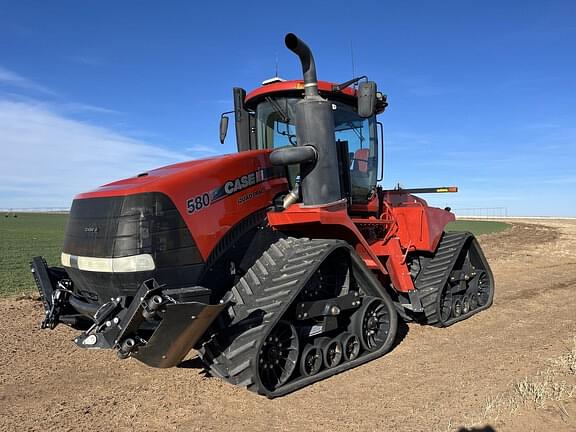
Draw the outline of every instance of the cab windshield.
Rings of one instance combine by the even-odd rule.
[[[367,119],[359,117],[352,107],[340,102],[332,102],[335,122],[335,141],[343,141],[347,143],[349,153],[350,165],[351,193],[353,203],[366,203],[377,182],[377,140],[375,115]],[[295,104],[301,99],[295,98],[277,98],[269,97],[258,105],[256,112],[257,122],[257,149],[273,149],[297,145],[295,125]],[[297,172],[297,167],[290,167],[290,176],[294,177]]]

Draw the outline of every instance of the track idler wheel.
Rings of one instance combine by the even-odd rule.
[[[317,346],[312,344],[307,344],[302,352],[300,363],[300,371],[301,375],[306,376],[311,376],[317,374],[320,370],[322,366],[323,362],[323,358],[321,349]]]
[[[387,306],[380,298],[372,297],[364,297],[363,304],[352,316],[349,330],[358,336],[360,340],[362,348],[370,352],[375,351],[381,347],[388,341],[388,337],[390,330],[391,316],[391,312]]]
[[[295,327],[287,321],[280,321],[265,339],[260,350],[258,362],[258,368],[261,381],[268,389],[274,389],[286,383],[293,373],[296,368],[299,354],[299,339]]]
[[[344,361],[350,361],[355,360],[358,356],[360,352],[361,347],[359,338],[354,334],[346,332],[339,336],[339,339],[342,345],[343,351],[343,357]]]

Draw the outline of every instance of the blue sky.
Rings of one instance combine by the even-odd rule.
[[[368,74],[389,97],[390,107],[382,117],[386,132],[386,170],[383,186],[425,187],[456,184],[461,188],[458,194],[427,197],[431,204],[456,208],[506,207],[509,215],[576,215],[576,1],[386,1],[357,4],[346,2],[256,2],[56,1],[0,1],[0,207],[68,206],[75,193],[167,163],[234,151],[233,132],[223,147],[218,142],[219,114],[232,108],[231,88],[237,85],[251,90],[273,75],[276,56],[282,78],[300,78],[298,60],[283,47],[283,35],[292,30],[314,49],[320,78],[340,82],[352,77],[351,45],[357,74]]]

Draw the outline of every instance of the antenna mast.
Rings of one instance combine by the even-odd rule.
[[[275,58],[275,77],[279,77],[279,73],[278,60],[278,54],[276,51]]]
[[[350,48],[351,60],[352,74],[352,78],[356,77],[355,76],[355,71],[354,56],[352,39],[350,39]],[[354,88],[357,88],[357,83],[354,83]]]

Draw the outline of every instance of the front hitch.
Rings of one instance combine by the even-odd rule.
[[[98,349],[115,349],[119,358],[133,357],[149,366],[164,368],[176,366],[202,338],[212,323],[230,303],[223,301],[219,304],[213,305],[191,300],[207,298],[208,289],[201,287],[166,289],[153,278],[143,282],[134,297],[117,297],[102,305],[92,315],[89,306],[94,306],[76,298],[71,288],[71,282],[63,269],[49,268],[41,257],[35,257],[31,263],[32,269],[45,309],[45,317],[41,327],[53,329],[60,322],[71,325],[72,320],[83,320],[90,323],[89,328],[73,340],[79,348]]]
[[[150,366],[164,368],[177,365],[202,337],[210,325],[228,304],[224,302],[216,305],[210,305],[199,302],[181,302],[172,297],[176,291],[180,296],[200,287],[174,290],[164,290],[153,278],[144,282],[129,305],[125,306],[125,298],[119,297],[102,306],[108,312],[100,315],[94,325],[75,339],[76,345],[82,348],[112,348],[117,350],[119,358],[133,357]]]

